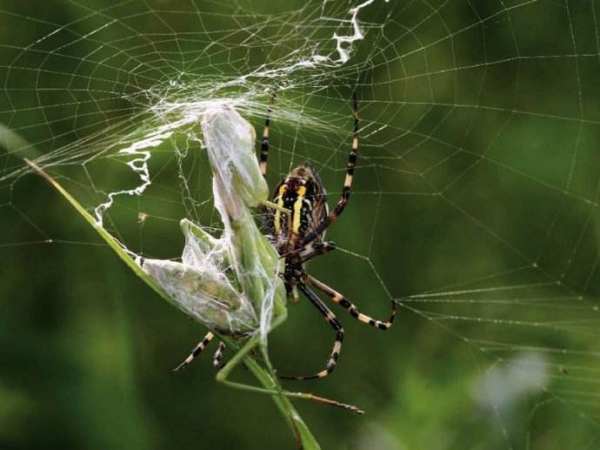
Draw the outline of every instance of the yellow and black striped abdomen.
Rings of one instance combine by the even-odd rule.
[[[296,244],[300,242],[305,235],[314,229],[315,224],[319,223],[327,212],[323,190],[319,180],[311,169],[304,166],[300,166],[292,171],[277,187],[272,201],[281,208],[285,208],[288,212],[277,209],[273,211],[269,226],[274,242],[280,251],[288,250]]]
[[[292,180],[290,181],[286,180],[279,188],[277,195],[273,200],[279,207],[284,208],[290,212],[288,213],[282,212],[282,210],[275,210],[273,225],[275,235],[283,235],[287,236],[294,235],[301,236],[305,234],[312,220],[312,209],[313,199],[306,196],[307,190],[306,186],[297,183]]]

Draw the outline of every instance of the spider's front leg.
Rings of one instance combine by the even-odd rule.
[[[261,172],[263,176],[266,176],[268,167],[268,158],[270,146],[270,128],[272,109],[272,104],[275,99],[275,94],[273,94],[267,111],[267,115],[263,132],[261,143],[261,148],[259,160],[259,167]]]
[[[353,110],[354,124],[351,150],[349,154],[346,166],[346,175],[341,196],[333,210],[316,226],[312,232],[305,236],[301,243],[302,247],[306,245],[322,236],[326,229],[341,215],[348,203],[352,192],[352,186],[355,168],[358,157],[359,143],[359,127],[358,104],[356,94],[354,94],[352,106]]]
[[[198,355],[204,351],[204,350],[209,344],[213,339],[215,337],[213,333],[209,331],[205,336],[196,346],[187,358],[183,361],[176,367],[172,371],[178,371],[190,364]]]
[[[301,263],[303,264],[313,258],[330,252],[336,249],[336,244],[331,241],[325,241],[315,240],[307,245],[299,252],[300,258]]]
[[[205,349],[215,337],[214,333],[208,332],[205,336],[196,346],[187,358],[176,367],[172,371],[178,371],[182,369],[188,365],[201,353],[205,350]],[[223,363],[224,351],[226,347],[225,343],[220,341],[217,349],[213,357],[213,366],[218,369],[222,369]]]
[[[215,353],[214,352],[213,361],[213,365],[216,369],[220,370],[223,366],[224,350],[225,352],[226,344],[222,341],[221,341]]]
[[[307,400],[347,410],[357,414],[365,413],[358,407],[315,395],[311,393],[301,392],[293,392],[274,388],[270,389],[260,387],[232,381],[229,380],[229,376],[234,369],[241,363],[245,363],[250,370],[256,370],[257,363],[251,358],[248,358],[256,348],[260,346],[260,336],[257,334],[251,337],[227,363],[223,365],[223,352],[225,348],[225,344],[221,341],[213,359],[213,365],[219,369],[216,376],[216,380],[230,387],[241,390],[275,396],[282,396],[300,399]],[[207,334],[194,349],[190,355],[178,366],[173,370],[177,371],[185,367],[195,359],[208,345],[213,340],[215,336],[212,332],[208,332]],[[273,324],[274,328],[280,324],[285,320],[286,316],[282,316]],[[274,382],[272,386],[276,386]]]

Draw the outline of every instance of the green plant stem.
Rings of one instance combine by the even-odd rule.
[[[308,427],[293,405],[289,398],[283,395],[271,396],[277,407],[295,435],[299,444],[303,450],[319,450],[321,448]],[[277,378],[261,367],[253,358],[247,357],[244,362],[248,368],[256,378],[265,388],[271,389],[282,390],[281,385],[277,382]]]

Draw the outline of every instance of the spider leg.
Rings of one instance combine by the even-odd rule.
[[[289,294],[288,297],[292,303],[296,304],[299,303],[300,299],[298,292],[298,290],[296,286],[293,286],[291,289]]]
[[[268,157],[270,146],[270,141],[269,137],[270,133],[270,127],[272,108],[272,104],[276,95],[274,93],[272,97],[267,112],[267,116],[265,122],[265,126],[263,132],[261,143],[261,149],[260,153],[259,164],[260,170],[263,176],[266,176],[267,172]]]
[[[329,359],[325,368],[316,374],[307,376],[280,376],[280,378],[287,379],[302,380],[323,378],[329,375],[336,367],[343,341],[344,333],[342,326],[334,314],[318,297],[309,287],[302,283],[298,283],[298,287],[300,290],[319,311],[325,319],[336,332],[336,338]]]
[[[230,373],[241,363],[245,363],[250,370],[257,370],[258,363],[251,358],[247,358],[256,348],[260,346],[260,336],[256,335],[248,340],[242,347],[227,363],[220,367],[216,375],[216,380],[228,386],[236,389],[279,397],[281,396],[313,401],[319,403],[344,409],[357,414],[365,413],[358,407],[315,395],[310,393],[300,392],[293,392],[285,390],[263,388],[232,381],[228,379]],[[191,362],[198,354],[202,352],[214,337],[213,333],[209,332],[204,338],[196,347],[190,356],[174,370],[178,370]],[[221,363],[225,344],[221,341],[213,360],[213,364],[217,361]],[[273,327],[276,327],[286,319],[285,315],[274,322]]]
[[[305,245],[313,241],[318,237],[322,235],[325,230],[341,215],[348,203],[350,198],[354,172],[358,155],[359,143],[359,139],[358,135],[359,129],[358,102],[355,92],[353,95],[353,111],[354,123],[352,145],[351,151],[349,154],[346,166],[346,174],[342,194],[335,207],[314,229],[302,240],[301,245]]]
[[[214,335],[212,332],[208,332],[205,336],[196,346],[189,356],[174,369],[174,371],[178,371],[186,366],[192,362],[206,347],[210,343],[214,337]]]
[[[226,345],[222,340],[219,344],[217,349],[213,357],[213,366],[218,369],[220,369],[223,367],[223,363],[224,351],[226,347]]]
[[[313,241],[303,248],[300,254],[300,260],[302,264],[317,256],[323,255],[336,249],[336,245],[334,242],[330,241],[323,242],[319,241]]]
[[[340,293],[335,290],[324,283],[309,275],[307,275],[306,281],[312,286],[330,297],[333,302],[339,305],[348,311],[352,317],[373,327],[383,330],[389,329],[392,325],[397,311],[397,304],[392,300],[392,311],[390,316],[387,321],[380,321],[360,312],[355,305],[346,298]]]
[[[286,397],[307,400],[344,409],[357,414],[363,414],[364,411],[355,406],[339,402],[338,401],[322,397],[309,393],[265,388],[232,381],[228,379],[231,372],[241,363],[245,363],[248,368],[254,372],[257,364],[253,359],[247,359],[248,354],[259,345],[260,336],[256,335],[248,340],[244,345],[224,366],[216,375],[216,380],[234,389],[280,397]]]

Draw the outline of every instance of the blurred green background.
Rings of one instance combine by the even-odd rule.
[[[270,89],[277,89],[269,179],[271,188],[295,165],[307,159],[317,166],[334,202],[340,190],[351,134],[350,94],[358,92],[362,119],[361,156],[350,207],[328,235],[342,249],[312,263],[308,271],[346,294],[367,313],[385,318],[390,297],[401,304],[396,325],[385,334],[361,325],[339,310],[347,335],[337,371],[324,381],[288,383],[292,390],[305,390],[358,405],[368,412],[362,418],[310,403],[296,403],[324,449],[600,449],[599,403],[600,183],[599,29],[596,2],[552,1],[376,1],[358,12],[366,40],[356,42],[348,64],[299,69],[295,64],[317,54],[338,57],[331,35],[353,35],[348,10],[359,2],[239,1],[223,4],[199,0],[160,0],[111,2],[106,0],[27,2],[0,1],[0,167],[0,449],[294,449],[294,440],[268,397],[233,391],[216,383],[208,353],[182,373],[171,373],[206,331],[160,299],[122,264],[58,195],[39,178],[21,173],[23,156],[36,158],[91,210],[115,190],[134,187],[139,181],[114,153],[182,112],[163,112],[169,106],[224,97],[233,98],[260,133]],[[150,165],[153,184],[142,197],[120,197],[110,212],[106,225],[134,251],[151,257],[177,258],[184,243],[177,224],[182,216],[219,229],[212,203],[206,156],[189,134],[178,133],[154,150]],[[272,360],[283,373],[308,373],[324,364],[334,335],[308,301],[289,306],[290,320],[271,337]],[[32,145],[10,140],[13,131]],[[247,371],[236,376],[251,381]]]

